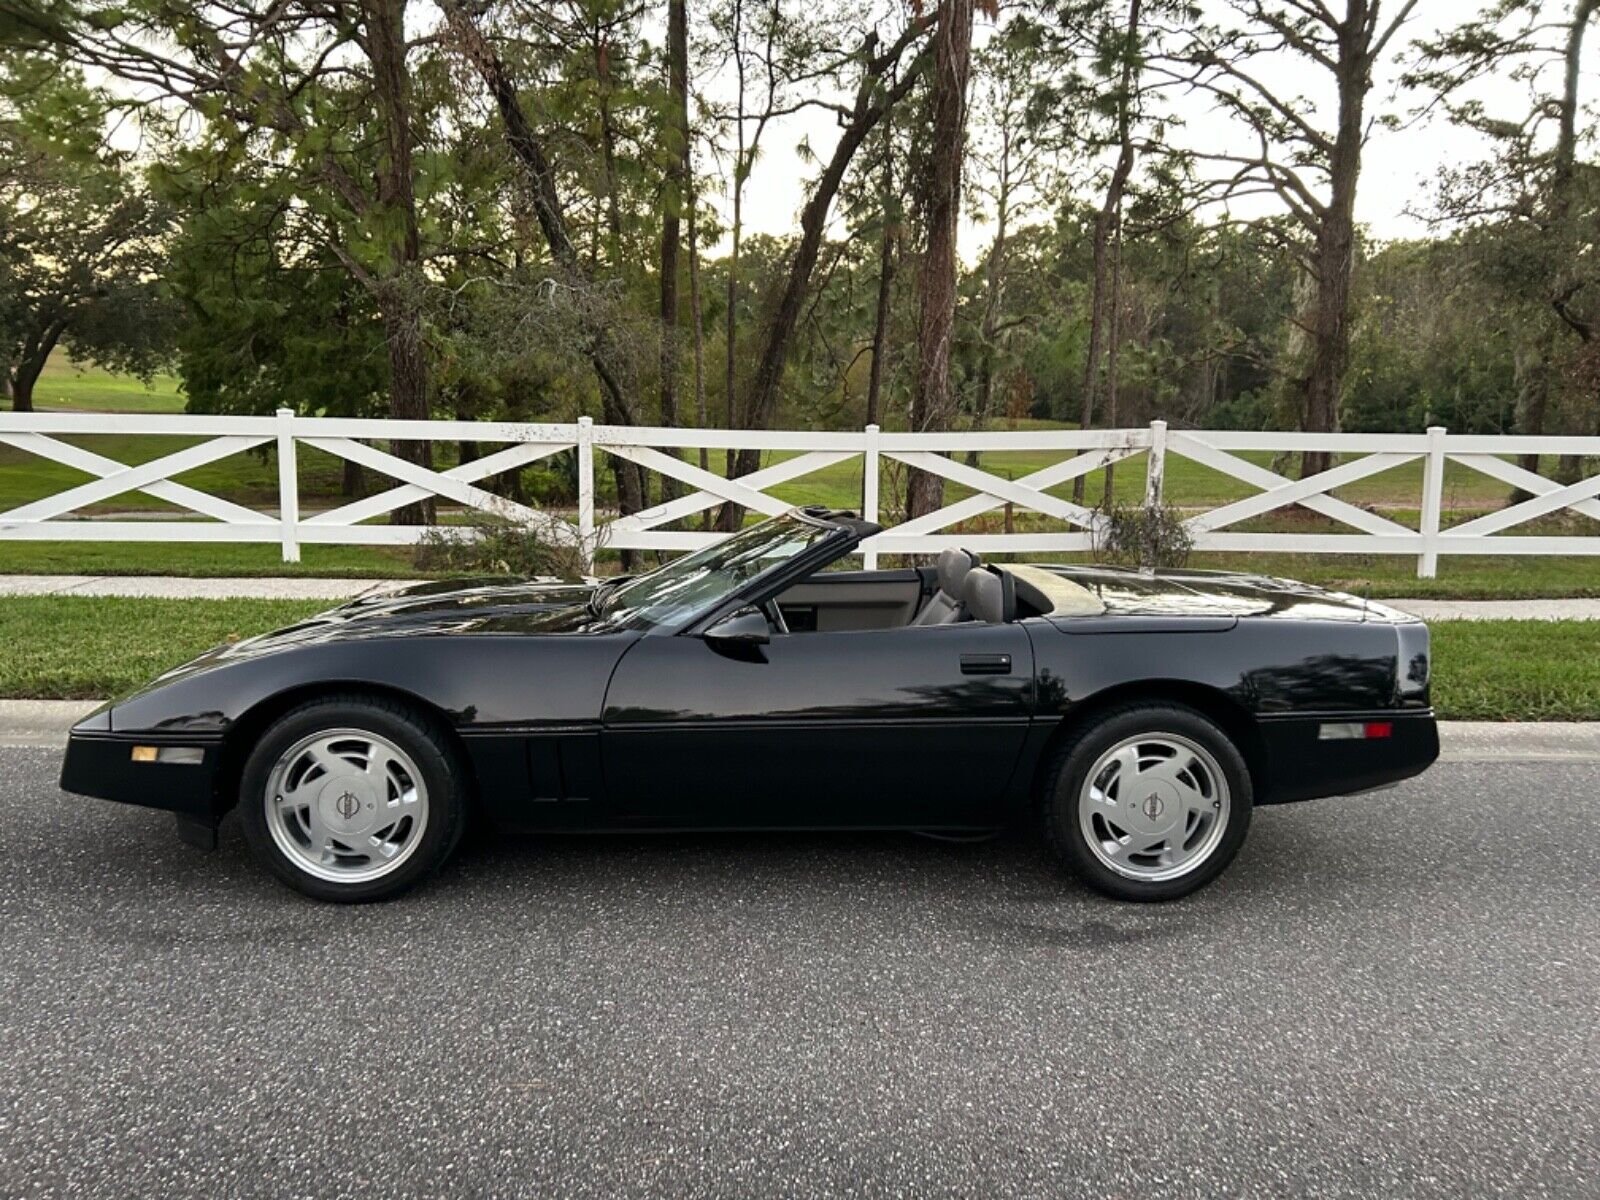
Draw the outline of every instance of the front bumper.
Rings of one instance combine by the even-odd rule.
[[[1256,798],[1256,804],[1274,804],[1374,790],[1420,774],[1439,757],[1438,727],[1431,710],[1285,716],[1261,719],[1259,725],[1265,756],[1264,787]],[[1390,725],[1393,733],[1385,738],[1324,740],[1319,734],[1324,723],[1382,722]]]
[[[59,783],[63,791],[173,812],[201,822],[215,823],[229,805],[220,800],[215,787],[223,748],[220,742],[197,739],[192,735],[116,734],[99,730],[76,728],[70,734]],[[133,760],[134,746],[199,750],[199,762],[142,762]]]

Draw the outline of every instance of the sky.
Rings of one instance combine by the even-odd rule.
[[[1357,206],[1357,217],[1378,240],[1424,237],[1431,233],[1427,219],[1438,174],[1446,166],[1483,157],[1484,143],[1478,135],[1438,118],[1408,121],[1397,131],[1374,126],[1365,150]],[[804,139],[822,156],[838,137],[832,114],[804,113],[778,122],[765,136],[766,153],[757,164],[747,187],[746,228],[755,233],[792,234],[804,196],[804,184],[817,170],[795,152]],[[1396,93],[1400,66],[1394,60],[1396,49],[1409,54],[1410,43],[1460,21],[1479,6],[1459,0],[1422,0],[1412,18],[1390,45],[1389,61],[1379,75],[1368,107],[1407,116],[1421,101],[1415,94]],[[1198,146],[1248,148],[1232,118],[1202,106],[1186,107],[1182,138]],[[1527,86],[1506,75],[1483,82],[1474,93],[1493,111],[1526,112]],[[970,210],[963,214],[959,252],[968,263],[978,260],[991,234]],[[1262,67],[1263,80],[1275,88],[1314,76],[1297,57]],[[729,95],[730,79],[714,77],[697,81],[703,90],[717,96]],[[1247,216],[1273,209],[1271,198],[1240,202],[1235,213]],[[1599,36],[1587,46],[1586,76],[1600,74]],[[1321,112],[1329,108],[1329,97],[1313,93],[1307,97]],[[980,15],[977,39],[985,38],[993,25]]]

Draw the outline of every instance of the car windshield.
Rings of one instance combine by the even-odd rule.
[[[633,628],[660,626],[707,609],[782,562],[800,554],[837,531],[787,513],[740,531],[704,549],[681,557],[656,570],[597,592],[594,603],[600,615]]]

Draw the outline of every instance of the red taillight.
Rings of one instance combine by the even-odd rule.
[[[1318,734],[1319,740],[1351,740],[1384,739],[1392,737],[1393,731],[1393,723],[1388,721],[1380,722],[1356,722],[1322,723],[1319,727]]]

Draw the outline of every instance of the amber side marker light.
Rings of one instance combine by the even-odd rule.
[[[175,746],[161,747],[136,745],[131,748],[131,761],[141,763],[162,763],[186,765],[193,765],[201,763],[204,757],[204,748]]]
[[[1393,723],[1385,722],[1322,723],[1319,728],[1318,740],[1358,740],[1391,738],[1393,731]]]

